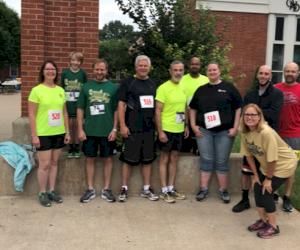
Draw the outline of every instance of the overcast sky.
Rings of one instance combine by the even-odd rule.
[[[128,16],[124,16],[118,7],[114,0],[99,0],[100,4],[100,10],[99,27],[102,27],[110,21],[116,20],[120,20],[122,23],[129,24],[133,25],[131,20]],[[21,9],[21,0],[1,0],[6,3],[7,6],[15,10],[19,15],[20,17]]]

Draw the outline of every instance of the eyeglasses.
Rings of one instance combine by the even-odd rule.
[[[56,69],[54,68],[46,68],[43,70],[48,71],[56,71]]]
[[[259,114],[247,113],[245,113],[244,116],[249,117],[254,117],[259,116]]]

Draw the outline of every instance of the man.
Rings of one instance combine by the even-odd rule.
[[[300,150],[300,84],[296,81],[299,76],[299,67],[295,62],[290,62],[285,65],[284,70],[284,74],[285,82],[282,82],[275,85],[275,87],[279,89],[283,92],[284,98],[284,102],[280,116],[279,125],[279,134],[290,147],[295,150]],[[283,210],[287,212],[292,212],[293,210],[290,199],[294,177],[293,175],[286,183],[285,190],[285,194],[283,197]]]
[[[86,176],[88,188],[80,200],[80,201],[84,203],[88,202],[96,197],[96,194],[94,186],[94,172],[95,160],[98,154],[100,150],[100,157],[103,157],[104,186],[101,192],[101,197],[109,202],[114,202],[115,198],[110,188],[110,184],[113,160],[112,156],[115,150],[115,142],[117,131],[117,93],[118,87],[114,84],[106,79],[108,71],[108,66],[106,61],[102,59],[97,59],[93,66],[95,79],[87,82],[82,89],[78,101],[77,115],[78,131],[78,136],[81,141],[83,141],[83,151],[86,157]]]
[[[188,104],[189,104],[196,90],[201,86],[209,82],[209,80],[205,75],[201,75],[200,73],[201,63],[199,58],[194,56],[190,60],[188,65],[189,73],[183,76],[180,82],[180,84],[185,92],[187,96],[188,100]],[[191,152],[191,149],[195,154],[197,150],[197,144],[195,139],[193,139],[194,135],[194,134],[191,128],[189,129],[190,133],[189,137],[183,140],[182,148],[181,151],[184,152]]]
[[[121,84],[119,95],[118,112],[119,116],[120,132],[124,140],[124,146],[123,151],[120,156],[120,160],[123,162],[122,169],[122,184],[121,191],[118,198],[119,202],[126,202],[128,195],[128,184],[132,165],[133,166],[142,165],[143,186],[140,195],[152,201],[158,200],[159,198],[153,191],[150,186],[151,172],[151,165],[155,158],[154,138],[155,134],[154,115],[155,110],[154,101],[157,83],[149,77],[149,75],[151,64],[150,58],[144,55],[139,55],[135,61],[135,76],[124,80]]]
[[[187,98],[185,93],[179,84],[184,72],[184,66],[182,62],[178,61],[175,61],[171,63],[169,71],[172,78],[160,86],[157,91],[156,98],[156,109],[155,113],[156,123],[159,139],[160,154],[159,165],[160,180],[162,189],[161,188],[160,198],[169,203],[174,203],[176,199],[183,200],[186,196],[175,190],[175,183],[178,159],[183,137],[187,137],[189,134],[187,118]]]
[[[272,128],[276,130],[278,129],[278,124],[280,112],[283,102],[283,95],[281,91],[273,87],[271,82],[272,74],[271,69],[268,65],[263,65],[259,67],[256,75],[258,82],[257,88],[247,93],[244,99],[244,105],[251,103],[257,104],[262,110],[264,115],[265,119]],[[253,174],[245,157],[243,158],[242,175],[242,180],[241,178],[242,186],[242,200],[233,207],[232,212],[241,212],[246,209],[250,208],[249,195],[249,190],[251,186],[251,177]],[[255,158],[255,162],[258,168],[259,164],[258,161]]]

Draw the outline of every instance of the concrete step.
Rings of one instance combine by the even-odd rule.
[[[83,193],[86,188],[85,173],[85,160],[84,156],[79,159],[67,159],[64,152],[60,158],[59,163],[59,168],[57,180],[57,190],[64,195],[78,195]],[[184,154],[179,158],[176,184],[176,188],[182,192],[189,194],[195,194],[199,188],[199,157],[197,156]],[[18,194],[14,191],[13,180],[13,169],[0,156],[0,170],[1,174],[0,179],[0,195],[13,195]],[[232,154],[230,160],[230,165],[231,167],[229,175],[229,192],[236,193],[240,191],[240,174],[241,156],[238,154]],[[132,172],[129,187],[129,193],[138,194],[142,186],[141,169],[140,165],[132,168]],[[36,174],[36,169],[33,169],[26,179],[24,191],[24,195],[35,195],[38,191],[38,184]],[[119,191],[121,183],[121,165],[122,165],[117,156],[115,156],[114,160],[112,180],[112,189],[115,193]],[[101,159],[99,157],[96,161],[95,176],[95,188],[100,191],[103,181],[103,168]],[[155,190],[159,192],[160,186],[158,168],[158,161],[156,160],[153,165],[152,172],[152,185]],[[217,185],[215,175],[209,188],[211,193],[216,193],[217,189]]]

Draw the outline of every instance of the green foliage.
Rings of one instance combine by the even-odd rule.
[[[100,30],[100,40],[112,40],[125,39],[129,41],[133,41],[137,34],[137,32],[135,32],[133,26],[124,24],[120,21],[112,21],[107,24],[104,25],[102,30]]]
[[[121,78],[131,73],[133,73],[128,71],[131,67],[133,63],[132,59],[128,53],[128,49],[130,45],[129,41],[125,39],[111,39],[113,40],[108,40],[100,41],[99,53],[99,57],[103,58],[108,61],[109,67],[109,77],[112,79],[116,79],[119,77],[115,74],[119,74]]]
[[[10,64],[17,65],[20,63],[20,20],[16,12],[6,6],[5,2],[0,1],[0,67],[6,64]]]
[[[226,20],[222,21],[223,26],[219,28],[221,32],[217,33],[216,30],[217,17],[211,14],[209,10],[204,9],[194,10],[195,7],[190,5],[189,1],[183,0],[115,0],[123,13],[129,15],[138,26],[140,28],[144,43],[138,46],[133,56],[140,54],[146,54],[152,59],[153,67],[152,76],[164,79],[169,78],[168,72],[169,64],[176,59],[186,62],[192,56],[199,56],[204,67],[202,67],[202,73],[205,73],[205,67],[208,63],[213,61],[219,63],[222,69],[223,78],[230,80],[229,72],[232,66],[229,61],[226,55],[231,48],[230,44],[222,44],[222,35],[226,30]]]

